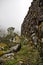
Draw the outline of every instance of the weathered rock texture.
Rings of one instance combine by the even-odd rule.
[[[40,24],[43,20],[43,0],[33,0],[33,2],[32,2],[28,12],[25,18],[24,19],[23,23],[21,27],[21,35],[25,35],[23,36],[29,37],[30,36],[30,32],[29,32],[31,27],[31,23],[34,22],[36,22],[37,25],[41,25]],[[34,25],[35,27],[35,23],[33,23]]]
[[[24,19],[21,29],[21,35],[23,35],[29,38],[31,38],[31,39],[35,45],[37,49],[37,45],[39,44],[39,40],[40,40],[40,44],[41,50],[40,48],[41,53],[40,54],[42,58],[43,56],[43,0],[33,0],[32,4],[31,2],[31,7],[30,7],[28,12],[25,18]]]

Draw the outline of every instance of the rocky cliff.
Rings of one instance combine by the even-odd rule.
[[[32,1],[30,8],[29,6],[29,10],[25,18],[24,19],[24,20],[21,27],[21,35],[23,35],[27,37],[29,37],[30,33],[30,29],[32,25],[30,24],[34,24],[35,27],[35,25],[39,26],[43,20],[43,0],[33,0],[33,3]]]

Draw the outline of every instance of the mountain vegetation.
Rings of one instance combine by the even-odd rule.
[[[30,36],[29,39],[23,36],[24,35],[20,36],[14,32],[14,29],[16,28],[10,27],[7,29],[8,32],[5,36],[1,37],[0,35],[0,65],[43,65],[43,61],[41,55],[40,57],[41,52],[40,48],[40,44],[36,46],[38,47],[35,47],[35,46],[31,40]]]

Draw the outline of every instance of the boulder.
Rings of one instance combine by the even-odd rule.
[[[3,55],[7,57],[8,55],[8,57],[12,55],[14,52],[18,52],[21,48],[21,44],[17,44],[17,45],[12,47],[8,50],[3,52],[1,55],[2,57]]]
[[[1,57],[5,60],[10,60],[14,59],[14,53],[7,53],[9,54],[5,54]]]
[[[17,44],[17,45],[10,48],[10,50],[16,52],[20,50],[21,48],[21,44]]]
[[[13,60],[14,58],[14,53],[7,53],[9,54],[4,54],[4,55],[0,57],[0,64],[2,64],[9,60]]]

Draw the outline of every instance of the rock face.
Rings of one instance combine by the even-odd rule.
[[[43,40],[42,39],[43,39],[43,0],[33,0],[33,2],[31,3],[31,5],[27,14],[26,17],[24,19],[23,23],[22,23],[22,26],[21,26],[21,35],[27,36],[26,37],[31,38],[32,41],[32,40],[36,47],[36,48],[40,38],[40,46],[41,46],[41,56],[43,56]],[[42,41],[41,40],[42,40]]]
[[[30,32],[30,30],[33,24],[35,25],[33,26],[38,25],[36,26],[38,29],[38,27],[41,23],[42,21],[43,23],[43,0],[33,0],[33,2],[32,2],[28,12],[25,18],[24,19],[24,20],[21,27],[21,35],[23,35],[27,37],[31,36],[30,35],[31,30]],[[35,28],[35,29],[36,29],[37,28]]]

